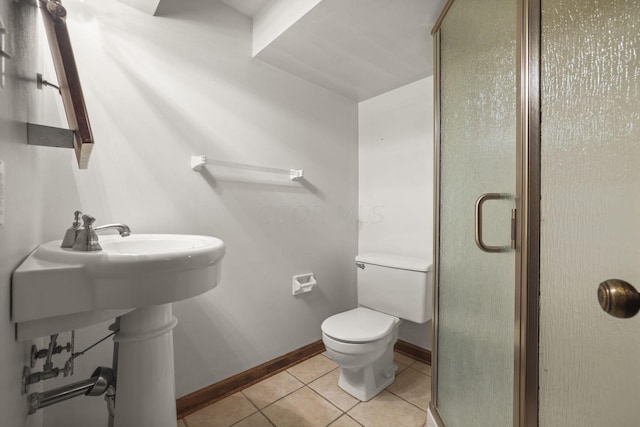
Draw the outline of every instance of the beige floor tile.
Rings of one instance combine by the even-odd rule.
[[[320,377],[334,369],[338,366],[337,364],[328,358],[320,354],[288,369],[287,372],[293,375],[301,381],[306,384]]]
[[[186,427],[186,425],[185,425],[183,420],[181,419],[182,420],[178,420],[177,423],[177,427]]]
[[[259,412],[252,415],[233,425],[233,427],[274,427],[262,413]]]
[[[431,397],[430,385],[431,379],[430,377],[410,367],[396,377],[395,382],[386,389],[402,398],[426,411]]]
[[[323,397],[328,400],[343,411],[347,411],[357,404],[359,400],[347,393],[338,386],[339,374],[339,369],[336,369],[310,383],[308,386],[314,390]]]
[[[227,427],[238,421],[239,421],[258,411],[255,407],[245,396],[239,392],[220,401],[206,407],[184,418],[188,427]]]
[[[360,403],[348,412],[348,415],[364,426],[371,427],[387,427],[391,426],[414,427],[421,427],[425,422],[427,413],[387,391],[384,391],[369,401]]]
[[[261,409],[292,392],[298,389],[304,385],[300,381],[290,374],[285,371],[279,373],[248,388],[243,391],[244,395],[250,399],[257,407]]]
[[[431,365],[429,365],[423,362],[417,361],[410,365],[413,369],[417,370],[422,373],[431,376],[432,374],[432,370]]]
[[[415,362],[415,359],[405,355],[398,352],[394,352],[394,361],[397,365],[398,363],[409,366]]]
[[[346,414],[337,419],[336,421],[329,425],[329,427],[360,427],[362,426]]]
[[[394,361],[394,363],[398,368],[395,374],[396,374],[396,376],[407,368],[408,368],[408,365],[403,364],[396,361]]]
[[[263,414],[275,425],[281,427],[289,426],[294,427],[305,427],[326,426],[341,415],[341,411],[306,386],[292,393],[262,410]]]

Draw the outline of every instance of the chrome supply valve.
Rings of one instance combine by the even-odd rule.
[[[48,349],[46,348],[42,349],[38,349],[36,345],[32,345],[31,350],[30,364],[31,368],[34,368],[38,359],[43,359],[47,357],[48,353]],[[53,355],[61,353],[64,351],[68,352],[72,352],[73,347],[71,342],[67,342],[64,346],[60,345],[56,345],[53,349],[52,353]]]
[[[31,369],[35,367],[38,359],[46,359],[44,363],[42,371],[32,373],[29,367],[25,366],[22,373],[22,393],[27,394],[30,385],[53,378],[57,378],[61,372],[65,376],[73,374],[73,361],[71,357],[62,369],[54,366],[52,359],[54,355],[59,354],[65,351],[73,354],[75,335],[75,331],[71,331],[71,341],[64,345],[57,345],[58,334],[51,334],[49,345],[45,348],[38,350],[37,345],[32,345],[31,350],[30,365]]]

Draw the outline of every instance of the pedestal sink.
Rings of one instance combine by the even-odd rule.
[[[224,242],[214,237],[190,235],[134,234],[125,238],[118,236],[100,236],[101,252],[81,252],[60,248],[61,241],[48,242],[37,247],[14,272],[12,283],[12,320],[16,322],[17,338],[23,340],[65,331],[118,317],[120,329],[113,340],[118,344],[117,388],[115,422],[116,427],[152,426],[156,427],[175,426],[176,420],[172,330],[177,322],[171,311],[171,303],[201,294],[215,287],[220,279],[220,264],[225,252]]]

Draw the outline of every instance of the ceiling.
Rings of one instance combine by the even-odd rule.
[[[250,17],[254,17],[258,12],[269,0],[219,0],[236,10]]]
[[[432,43],[430,32],[447,0],[322,0],[293,24],[266,47],[256,54],[257,58],[286,71],[355,100],[362,101],[433,74]],[[254,17],[273,5],[278,0],[219,0],[244,14]]]

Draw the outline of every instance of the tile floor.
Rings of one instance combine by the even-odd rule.
[[[318,355],[194,413],[178,421],[178,427],[226,427],[230,426],[247,427],[305,427],[309,426],[354,427],[423,427],[426,423],[426,412],[430,399],[430,366],[399,353],[395,353],[395,363],[399,366],[395,382],[379,395],[367,402],[362,402],[348,394],[338,387],[338,366],[324,355]]]

